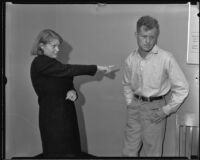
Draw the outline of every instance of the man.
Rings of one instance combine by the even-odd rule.
[[[160,31],[158,21],[152,17],[148,16],[142,16],[137,22],[137,31],[135,34],[137,39],[138,49],[131,53],[127,58],[125,63],[123,79],[124,93],[127,105],[127,122],[124,142],[123,155],[128,157],[131,156],[139,156],[139,150],[142,148],[144,156],[149,157],[158,157],[162,156],[162,147],[165,131],[166,117],[176,111],[187,96],[189,91],[189,87],[185,77],[172,54],[158,47],[157,42]],[[170,101],[166,104],[165,95],[171,91],[172,95]]]

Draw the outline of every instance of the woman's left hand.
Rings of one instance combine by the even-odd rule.
[[[70,100],[74,102],[77,98],[77,95],[75,90],[70,90],[67,92],[66,99],[69,100]]]

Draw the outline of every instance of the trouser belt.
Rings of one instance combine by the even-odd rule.
[[[159,100],[164,98],[164,96],[152,97],[148,97],[142,96],[135,94],[134,97],[140,100],[145,101],[151,102],[155,100]]]

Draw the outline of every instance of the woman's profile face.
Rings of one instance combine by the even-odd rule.
[[[60,43],[58,39],[53,39],[53,40],[46,44],[40,44],[40,46],[43,51],[44,55],[45,55],[51,58],[56,58],[59,50],[59,47]]]

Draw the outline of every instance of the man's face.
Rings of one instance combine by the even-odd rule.
[[[150,52],[153,47],[154,47],[157,42],[158,34],[157,28],[154,28],[149,30],[145,27],[147,26],[141,26],[140,30],[137,34],[136,32],[138,46],[140,51],[146,52]]]

